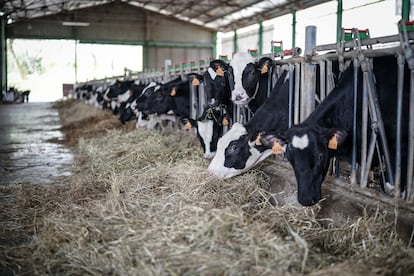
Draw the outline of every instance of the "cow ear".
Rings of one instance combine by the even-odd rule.
[[[343,144],[347,137],[347,133],[345,130],[339,129],[330,129],[326,131],[325,136],[328,141],[328,149],[332,150],[336,150]]]
[[[175,97],[177,92],[176,91],[176,87],[174,87],[171,89],[170,96],[174,97],[174,95]]]
[[[192,128],[192,127],[196,127],[197,125],[196,121],[192,119],[188,118],[181,118],[180,121],[184,126],[185,129],[188,130]]]
[[[286,145],[285,140],[282,133],[268,133],[262,132],[257,135],[256,140],[256,145],[261,145],[265,147],[265,148],[272,149],[272,153],[276,155],[284,154],[286,150]]]
[[[262,75],[263,74],[268,73],[269,69],[273,64],[272,60],[270,58],[264,57],[260,59],[258,63],[259,67],[259,69]]]
[[[199,79],[195,76],[192,81],[191,84],[194,86],[198,86],[200,83]]]

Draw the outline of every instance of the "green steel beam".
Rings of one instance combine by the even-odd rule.
[[[339,42],[341,38],[342,18],[343,6],[342,0],[337,0],[337,20],[336,37],[336,41]]]
[[[263,24],[261,19],[259,19],[258,25],[259,23],[258,38],[258,54],[259,56],[262,55],[263,51]]]
[[[411,5],[410,0],[402,0],[402,20],[407,21],[411,20],[410,19],[409,16],[410,18],[410,7]]]
[[[214,30],[212,39],[213,41],[212,56],[215,58],[219,57],[217,55],[217,31],[215,31]]]
[[[296,46],[296,10],[292,10],[292,48],[293,50]]]
[[[237,53],[238,52],[237,39],[238,41],[237,34],[237,29],[234,29],[233,44],[233,53]]]

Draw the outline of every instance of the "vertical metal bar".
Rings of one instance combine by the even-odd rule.
[[[409,120],[409,127],[408,148],[408,152],[407,157],[408,155],[407,166],[407,199],[410,203],[414,201],[414,185],[413,181],[414,175],[413,177],[414,163],[414,70],[411,70],[410,81],[410,85]]]
[[[326,94],[326,65],[325,61],[321,60],[319,63],[320,73],[320,99],[321,103],[325,98]]]
[[[259,26],[258,33],[258,55],[261,56],[263,52],[263,25],[261,17],[258,22]]]
[[[310,63],[309,61],[304,64],[304,93],[301,95],[302,99],[301,104],[303,112],[301,115],[301,121],[305,120],[314,109],[315,107],[315,97],[316,69],[316,65]],[[314,49],[316,45],[316,26],[306,26],[305,43],[305,57],[311,57],[314,53]]]
[[[328,60],[326,61],[327,65],[326,67],[327,73],[327,74],[326,95],[330,95],[329,94],[335,86],[334,77],[332,71],[332,61]]]
[[[370,116],[373,116],[372,121],[376,122],[380,136],[381,140],[381,144],[383,152],[385,163],[386,163],[388,180],[390,181],[391,186],[394,186],[393,169],[391,165],[389,150],[388,144],[385,131],[384,124],[382,118],[381,111],[379,106],[377,94],[376,93],[374,79],[372,70],[371,69],[366,72],[367,76],[368,98],[370,103],[370,107],[372,111]]]
[[[395,197],[398,198],[400,197],[401,187],[401,133],[402,117],[403,99],[404,77],[404,72],[405,58],[401,53],[398,57],[398,72],[397,95],[397,116],[396,121],[397,119],[396,134],[396,141],[395,164],[395,193]]]
[[[354,59],[353,64],[354,62],[354,90],[353,113],[353,134],[352,155],[351,178],[351,184],[356,184],[357,180],[357,125],[358,97],[358,86],[359,64],[358,59]],[[364,125],[364,121],[363,120],[362,128],[366,130],[366,125]],[[364,142],[364,138],[363,136],[363,140]],[[363,159],[364,161],[365,163],[365,159]],[[363,164],[362,161],[361,164]],[[364,104],[363,107],[364,109]],[[366,136],[365,139],[366,141]]]
[[[237,33],[237,29],[234,29],[233,34],[234,32],[233,41],[233,53],[237,53],[238,52],[238,48],[237,41],[238,40]]]
[[[295,66],[295,85],[294,104],[294,124],[298,124],[300,120],[300,96],[301,86],[302,88],[301,81],[304,79],[302,78],[301,77],[301,65],[300,63],[296,63]]]
[[[369,103],[368,99],[367,74],[365,73],[364,72],[363,79],[362,103],[362,113],[361,136],[361,158],[360,162],[361,166],[361,186],[363,186],[366,169],[367,166],[369,171],[369,167],[367,164],[367,158],[368,136],[368,117]],[[373,112],[372,109],[371,112]]]
[[[294,73],[293,64],[289,63],[289,109],[288,107],[289,113],[289,125],[288,123],[289,128],[292,126],[293,122],[293,117],[292,119],[293,113],[293,107],[294,89]]]
[[[267,98],[268,98],[271,92],[273,87],[272,86],[273,81],[272,83],[273,76],[274,66],[271,66],[269,69],[267,83]]]
[[[361,174],[362,176],[360,185],[362,188],[366,188],[367,186],[369,171],[372,163],[373,157],[375,151],[375,147],[377,138],[377,133],[374,131],[373,131],[371,136],[370,147],[368,153],[366,163],[366,167],[365,165],[364,170],[363,172],[361,167]]]
[[[217,31],[214,31],[212,34],[212,41],[213,45],[212,50],[212,56],[215,58],[217,58]]]
[[[343,6],[342,1],[343,0],[337,0],[337,24],[336,31],[337,37],[336,41],[339,42],[341,38],[342,19]]]
[[[197,116],[197,95],[197,91],[196,86],[195,86],[190,83],[190,118],[196,120]],[[200,84],[201,87],[204,84]]]
[[[293,50],[296,46],[296,10],[292,10],[292,48]]]
[[[78,59],[77,55],[78,41],[79,40],[75,39],[75,46],[74,44],[75,50],[74,48],[75,53],[74,68],[75,79],[75,83],[78,83]]]
[[[207,101],[206,96],[204,90],[204,85],[199,85],[198,88],[198,100],[197,113],[197,117],[202,115],[200,114],[202,114],[204,110],[204,106],[206,106]],[[196,90],[197,92],[197,89]]]
[[[402,0],[402,9],[401,13],[403,21],[409,21],[410,11],[410,0]]]

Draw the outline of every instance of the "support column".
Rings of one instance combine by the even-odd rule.
[[[212,54],[213,58],[217,58],[218,57],[217,54],[217,33],[215,30],[213,33],[212,44],[213,42]]]
[[[303,122],[315,108],[315,102],[316,80],[316,65],[310,62],[306,62],[304,65],[304,89],[301,98],[301,122]],[[306,30],[305,39],[305,60],[310,60],[310,57],[314,54],[314,50],[316,46],[316,26],[307,26],[305,30]]]
[[[296,10],[292,10],[292,47],[290,48],[294,49],[296,46]]]
[[[258,24],[259,24],[258,37],[258,56],[261,56],[263,52],[263,26],[262,21],[260,18]]]
[[[412,1],[408,0],[402,0],[402,13],[401,13],[403,21],[408,21],[410,20],[409,16],[410,18],[410,8],[411,4],[410,2]]]
[[[336,37],[336,41],[339,42],[341,37],[342,19],[343,5],[342,0],[337,0],[337,20]]]
[[[234,29],[233,44],[233,53],[237,53],[238,52],[237,39],[238,41],[237,34],[237,29]]]

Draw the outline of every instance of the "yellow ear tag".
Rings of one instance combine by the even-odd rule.
[[[200,84],[200,80],[199,82],[198,78],[195,77],[192,81],[192,85],[194,86],[198,86]]]
[[[176,96],[176,91],[175,87],[173,87],[170,94],[172,97]]]
[[[223,118],[222,121],[223,126],[228,126],[229,124],[229,122],[227,118]]]
[[[261,140],[260,142],[261,137],[261,133],[259,133],[256,138],[255,143],[255,145],[259,146],[262,145]]]
[[[268,68],[267,64],[264,64],[261,70],[261,74],[264,74],[268,72]]]
[[[216,71],[216,73],[218,76],[222,76],[223,77],[224,76],[224,72],[222,68],[221,69],[220,65]]]
[[[186,130],[188,130],[192,128],[192,126],[190,122],[188,121],[184,126]]]
[[[272,153],[275,155],[279,155],[284,153],[284,150],[280,143],[277,141],[275,141],[272,148]]]
[[[331,139],[329,140],[328,144],[328,148],[332,150],[337,150],[338,142],[337,138],[337,134],[335,133]]]

